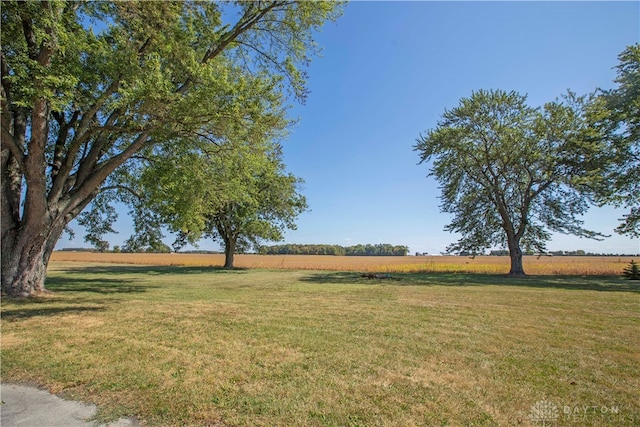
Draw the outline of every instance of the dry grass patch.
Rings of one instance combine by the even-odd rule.
[[[640,417],[637,392],[640,387],[640,289],[636,284],[616,278],[547,277],[510,280],[500,276],[452,274],[394,274],[390,280],[367,280],[348,272],[308,271],[219,270],[210,268],[52,263],[49,282],[54,295],[44,299],[2,301],[2,380],[35,382],[56,391],[99,404],[101,420],[133,415],[152,425],[212,425],[263,426],[320,425],[535,425],[530,418],[532,404],[542,400],[554,403],[560,410],[554,425],[634,425]],[[619,409],[614,418],[604,420],[600,414],[585,413],[579,423],[564,417],[563,409],[587,405]]]

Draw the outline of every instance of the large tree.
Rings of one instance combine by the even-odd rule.
[[[449,251],[466,252],[476,255],[493,246],[508,247],[511,259],[510,275],[524,275],[523,250],[543,252],[552,231],[597,239],[601,234],[584,229],[578,217],[588,209],[590,201],[581,188],[593,168],[592,160],[599,147],[584,118],[580,100],[569,94],[564,100],[546,104],[542,110],[526,105],[526,96],[513,92],[481,90],[462,100],[458,106],[445,112],[437,126],[418,139],[414,149],[420,153],[421,162],[432,161],[430,174],[441,184],[441,211],[453,214],[453,220],[445,229],[462,234],[460,240],[449,247]]]
[[[262,143],[222,144],[214,154],[197,149],[195,144],[187,151],[157,158],[144,168],[139,181],[143,186],[137,191],[145,195],[137,201],[140,213],[147,213],[158,218],[157,224],[165,226],[179,236],[173,246],[178,249],[188,242],[194,245],[204,237],[223,242],[225,254],[224,268],[233,268],[234,256],[236,252],[258,247],[260,241],[282,241],[284,229],[296,229],[295,218],[307,208],[306,200],[298,191],[300,179],[285,171],[279,144],[271,141]],[[145,229],[133,237],[145,241],[149,232],[153,235],[157,231]],[[188,188],[174,186],[176,182],[189,182]]]
[[[204,235],[215,240],[219,239],[223,242],[225,254],[224,268],[232,268],[236,251],[250,248],[257,249],[261,241],[279,241],[284,238],[283,233],[286,229],[296,230],[295,218],[307,208],[306,198],[298,192],[298,187],[302,180],[284,171],[284,165],[277,156],[271,157],[270,153],[265,159],[249,169],[245,170],[244,177],[237,185],[232,194],[218,210],[208,215]],[[234,169],[228,169],[230,165],[226,164],[222,169],[222,173],[234,173]],[[236,168],[242,168],[243,158]]]
[[[628,208],[629,212],[623,217],[617,232],[633,237],[640,237],[640,43],[626,48],[619,56],[619,64],[617,68],[616,88],[609,90],[600,90],[590,105],[589,118],[593,127],[603,134],[607,149],[603,153],[606,166],[601,169],[602,174],[595,188],[600,204],[608,203],[620,207]]]
[[[72,2],[54,0],[25,2],[2,1],[1,109],[2,113],[1,178],[1,289],[9,295],[27,295],[43,290],[47,264],[56,243],[65,228],[105,187],[106,178],[135,159],[143,151],[151,152],[154,145],[170,139],[185,141],[196,136],[214,141],[232,129],[283,114],[281,95],[286,92],[303,101],[305,94],[304,67],[317,48],[311,36],[328,19],[334,19],[340,11],[336,3],[299,1],[195,2]]]

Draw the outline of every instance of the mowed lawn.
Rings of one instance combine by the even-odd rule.
[[[2,381],[35,383],[63,396],[99,404],[99,420],[135,415],[144,425],[254,426],[571,425],[640,425],[640,283],[615,277],[543,276],[512,279],[497,275],[450,273],[392,273],[390,278],[369,280],[354,272],[298,270],[223,270],[207,267],[148,266],[55,262],[50,265],[48,287],[55,293],[34,300],[2,300]]]

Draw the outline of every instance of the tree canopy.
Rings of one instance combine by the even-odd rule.
[[[617,67],[616,88],[609,90],[600,90],[597,97],[592,101],[589,118],[593,127],[601,132],[606,143],[606,149],[603,154],[607,161],[596,191],[600,204],[610,203],[616,206],[629,208],[629,212],[623,217],[617,232],[633,237],[640,237],[640,43],[626,48],[619,56],[620,63]]]
[[[234,252],[256,249],[262,241],[282,241],[284,229],[296,229],[294,219],[307,208],[306,199],[297,192],[302,180],[285,171],[285,166],[282,162],[280,146],[272,141],[266,141],[262,144],[252,143],[235,145],[231,142],[220,146],[218,152],[210,153],[195,150],[193,145],[191,150],[156,159],[145,168],[140,179],[144,199],[140,200],[142,212],[148,211],[158,216],[159,224],[163,224],[178,235],[174,248],[178,249],[186,243],[196,244],[203,237],[222,242],[226,251],[225,268],[232,268]],[[146,231],[139,236],[146,238]],[[188,185],[176,185],[176,183],[188,183]]]
[[[306,97],[305,67],[318,49],[312,35],[327,21],[340,15],[340,3],[296,1],[224,2],[179,1],[169,2],[72,2],[56,0],[37,2],[2,1],[1,107],[2,113],[1,181],[2,215],[2,289],[10,295],[27,295],[43,289],[48,259],[63,230],[99,194],[125,185],[128,168],[142,157],[153,155],[156,145],[170,140],[179,143],[201,139],[214,145],[221,138],[248,128],[257,133],[271,131],[274,121],[285,117],[285,100],[290,96],[302,102]],[[111,180],[117,170],[119,178]]]
[[[588,210],[590,200],[580,188],[591,173],[592,159],[600,148],[584,116],[581,100],[570,94],[561,100],[548,103],[541,109],[526,105],[526,96],[513,92],[480,90],[461,100],[458,106],[444,113],[436,128],[419,137],[415,146],[422,162],[431,162],[431,174],[441,185],[441,211],[453,214],[453,220],[445,229],[462,234],[460,240],[448,247],[448,251],[479,254],[492,247],[507,247],[511,257],[511,275],[525,274],[522,264],[522,250],[544,252],[552,231],[598,239],[601,234],[583,228],[579,216]]]

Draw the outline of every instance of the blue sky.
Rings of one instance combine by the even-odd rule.
[[[428,164],[418,165],[419,157],[412,149],[420,133],[434,127],[445,109],[456,106],[459,100],[480,89],[514,90],[527,95],[530,106],[539,106],[570,90],[580,94],[613,87],[618,54],[627,46],[640,41],[640,2],[354,2],[348,3],[342,17],[336,22],[327,24],[316,39],[323,48],[323,55],[313,61],[308,71],[310,95],[305,105],[294,105],[290,114],[300,120],[284,143],[284,157],[289,171],[305,180],[302,192],[307,198],[311,210],[298,217],[298,230],[286,232],[285,243],[321,243],[347,245],[362,243],[386,243],[408,245],[411,252],[440,253],[458,237],[442,230],[451,218],[439,212],[439,187],[429,174]],[[561,249],[613,253],[640,253],[640,241],[615,235],[601,242],[558,234],[548,245],[551,250]],[[594,208],[584,218],[586,227],[611,235],[622,212],[609,208]],[[108,237],[112,244],[123,244],[131,228],[124,209],[116,227],[121,233]],[[72,242],[62,238],[58,248],[84,246],[80,228],[76,226],[77,236]],[[219,245],[203,241],[200,248],[213,249]]]

